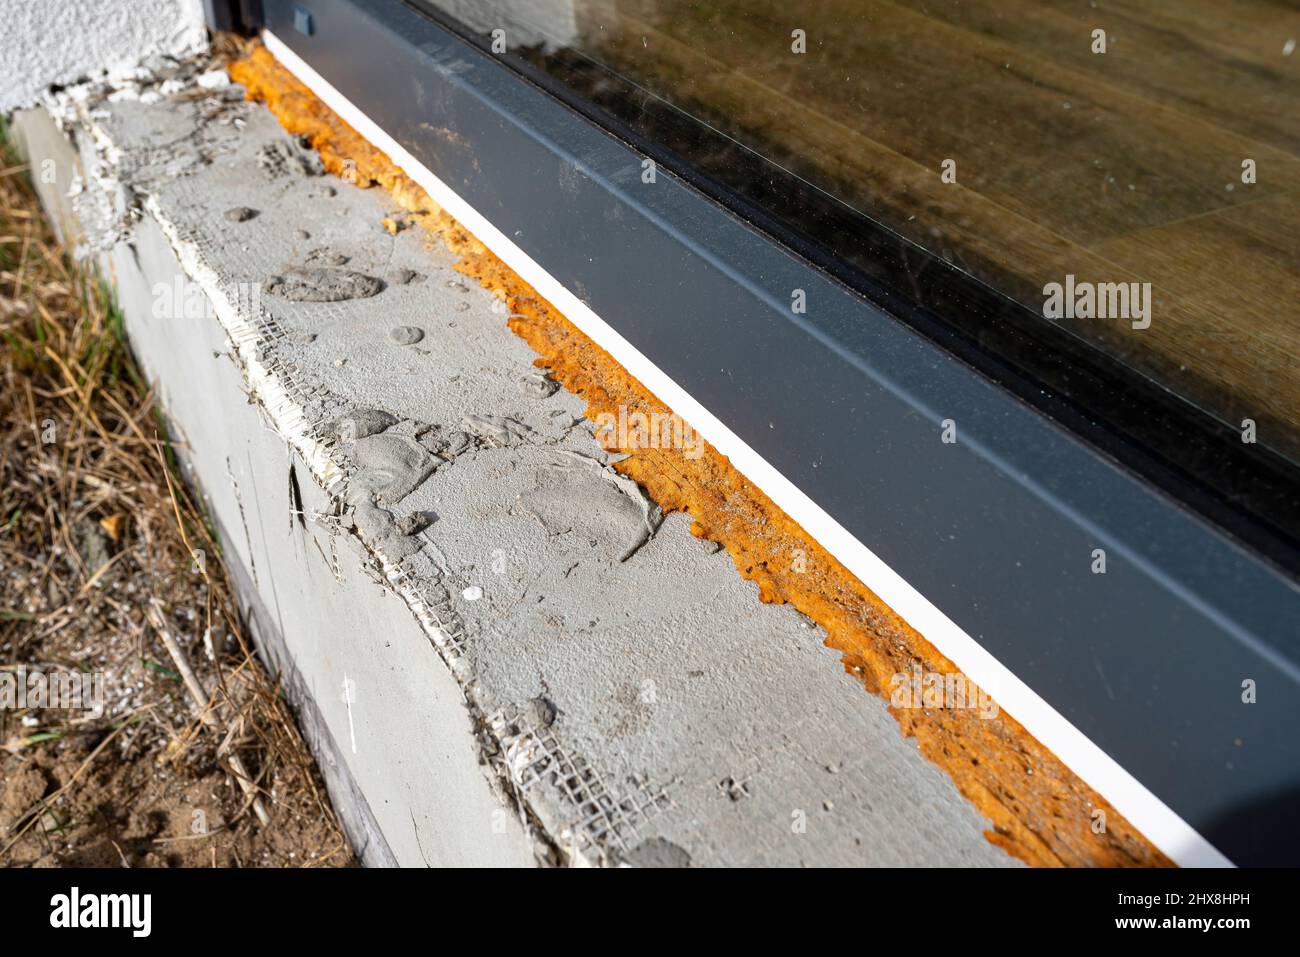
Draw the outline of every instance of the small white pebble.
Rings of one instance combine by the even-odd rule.
[[[482,598],[483,592],[480,586],[469,586],[463,590],[462,597],[468,601],[476,601]]]
[[[201,88],[211,90],[223,88],[229,86],[231,81],[226,72],[222,69],[217,69],[203,74],[197,78],[197,83]]]

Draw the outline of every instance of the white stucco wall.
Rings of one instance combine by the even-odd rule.
[[[179,55],[198,50],[207,43],[202,0],[0,0],[0,113],[32,104],[50,84],[67,84],[88,76],[130,68],[152,53]]]

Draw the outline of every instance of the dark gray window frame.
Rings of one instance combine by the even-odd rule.
[[[1239,864],[1300,863],[1300,719],[1300,588],[1278,568],[663,168],[652,187],[640,182],[643,155],[472,46],[396,0],[263,0],[265,24],[344,95],[812,499],[1230,859]],[[809,312],[799,316],[789,309],[792,289],[805,290]],[[957,422],[957,444],[939,440],[944,418]],[[1106,575],[1090,573],[1095,548],[1107,551]],[[311,12],[311,36],[295,31],[296,11]],[[1242,703],[1242,681],[1255,681],[1257,703]],[[454,141],[429,128],[454,130]]]

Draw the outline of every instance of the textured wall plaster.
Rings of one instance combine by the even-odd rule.
[[[0,112],[34,104],[48,86],[69,84],[86,77],[127,72],[150,56],[181,56],[198,51],[206,45],[206,30],[201,0],[4,0],[0,7],[4,20],[3,41],[0,45]]]

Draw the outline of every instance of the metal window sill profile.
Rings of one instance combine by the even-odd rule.
[[[1272,565],[665,170],[644,182],[644,156],[413,9],[382,0],[265,0],[263,39],[274,56],[579,328],[679,415],[844,565],[1179,865],[1274,864],[1300,861],[1300,769],[1291,731],[1300,725],[1300,663],[1296,645],[1300,589]],[[1092,571],[1097,548],[1106,551],[1106,574]],[[1251,704],[1242,699],[1247,681],[1257,691]],[[791,310],[798,289],[807,312]]]

